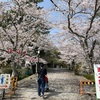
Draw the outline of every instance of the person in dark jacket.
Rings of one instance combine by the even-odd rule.
[[[38,77],[38,96],[43,96],[44,98],[45,85],[45,76],[47,73],[47,69],[45,68],[43,62],[41,65],[40,63],[38,70],[37,69]]]

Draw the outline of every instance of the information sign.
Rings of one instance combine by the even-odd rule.
[[[100,64],[94,64],[94,74],[95,78],[96,90],[97,99],[100,99]]]
[[[9,88],[10,84],[10,74],[0,74],[0,88],[4,89]]]

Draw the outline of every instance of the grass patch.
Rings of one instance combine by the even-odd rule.
[[[84,76],[84,77],[92,81],[95,81],[94,75],[92,74],[93,75],[89,74],[91,75],[87,74],[82,76]]]

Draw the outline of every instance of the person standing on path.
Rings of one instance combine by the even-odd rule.
[[[45,75],[47,75],[47,69],[45,68],[43,63],[41,63],[37,71],[38,77],[38,82],[37,80],[38,84],[38,96],[40,96],[44,97],[45,85]]]

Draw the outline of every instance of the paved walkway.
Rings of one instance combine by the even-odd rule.
[[[88,95],[84,95],[80,96],[79,91],[79,81],[82,80],[87,80],[84,77],[80,76],[76,76],[71,72],[67,72],[66,69],[55,69],[53,70],[48,72],[49,84],[50,91],[49,92],[45,92],[45,99],[48,100],[95,100],[95,98],[93,95],[92,97]],[[11,99],[9,97],[9,95],[6,95],[4,100],[39,100],[43,100],[43,97],[39,98],[37,94],[37,90],[36,75],[33,75],[29,77],[20,81],[18,84],[18,89],[16,91],[15,95],[13,95]],[[90,88],[89,89],[90,91]]]

